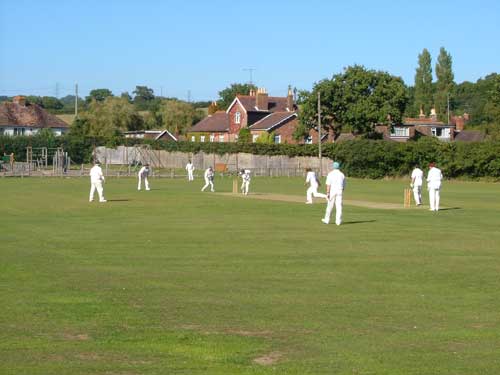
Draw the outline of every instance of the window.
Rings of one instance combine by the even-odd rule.
[[[252,141],[254,144],[257,140],[259,136],[258,134],[253,134],[252,137]]]
[[[193,136],[195,135],[191,136],[191,142],[195,142],[195,136]]]
[[[203,135],[201,136],[200,137],[200,142],[205,142],[205,136]]]
[[[400,137],[409,137],[409,128],[407,127],[393,127],[391,131],[391,136]]]
[[[237,133],[234,138],[236,142],[237,141],[238,141],[239,136]]]
[[[308,135],[310,136],[306,136],[304,139],[304,143],[307,144],[311,144],[313,143],[312,136]]]
[[[274,138],[274,143],[276,144],[280,144],[281,142],[281,135],[275,135]]]
[[[24,135],[25,133],[25,128],[14,128],[14,135]]]
[[[224,135],[219,135],[219,142],[224,142]]]
[[[441,137],[442,135],[442,129],[440,128],[432,128],[431,131],[432,135],[436,137]]]
[[[236,124],[240,124],[241,122],[241,114],[239,111],[235,113],[235,122]]]
[[[214,142],[215,140],[215,134],[211,134],[210,137],[210,142]]]
[[[0,135],[3,135],[5,130],[4,128],[0,128]]]

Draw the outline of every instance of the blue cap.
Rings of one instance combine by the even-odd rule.
[[[340,167],[340,163],[338,162],[334,162],[333,165],[333,169],[339,169]]]

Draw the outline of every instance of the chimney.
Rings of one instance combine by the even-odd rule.
[[[249,93],[249,96],[253,96],[252,97],[256,95],[255,92],[255,90],[251,89]]]
[[[26,107],[26,98],[23,96],[18,95],[13,98],[13,103],[17,104],[24,107],[25,105]]]
[[[459,132],[463,130],[464,130],[464,123],[465,125],[464,117],[460,116],[456,116],[454,119],[455,121],[455,129],[458,133]]]
[[[290,85],[288,89],[287,100],[287,105],[288,111],[294,111],[294,104],[293,93],[291,88]]]
[[[426,117],[423,110],[423,108],[421,105],[420,109],[419,118],[421,119]]]
[[[430,117],[433,121],[437,121],[437,116],[436,111],[434,107],[432,107],[431,110]]]
[[[268,109],[268,94],[265,88],[260,88],[257,90],[256,99],[256,106],[258,110],[263,110],[267,111]]]

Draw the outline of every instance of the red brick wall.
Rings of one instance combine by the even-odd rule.
[[[230,108],[229,113],[228,111],[230,117],[229,122],[230,120],[229,133],[232,134],[238,134],[241,128],[247,126],[247,115],[244,110],[239,103],[240,102],[235,102],[235,104]],[[235,118],[236,112],[240,112],[241,115],[240,120],[240,124],[236,124],[235,122]]]

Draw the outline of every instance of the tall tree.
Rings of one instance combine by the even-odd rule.
[[[250,92],[250,90],[257,90],[256,86],[252,84],[246,84],[234,83],[230,85],[230,86],[219,92],[219,97],[221,98],[217,101],[218,107],[222,110],[226,110],[231,103],[238,94],[243,95],[248,95]]]
[[[177,100],[166,100],[161,103],[159,111],[160,119],[160,125],[164,130],[165,128],[175,134],[185,134],[192,125],[203,117],[203,113],[197,110],[189,103]]]
[[[86,98],[86,102],[89,103],[93,100],[100,102],[103,102],[107,97],[111,97],[113,96],[112,92],[108,89],[93,89]]]
[[[435,96],[434,102],[436,110],[440,120],[447,121],[447,109],[448,95],[450,95],[454,86],[454,76],[452,68],[452,56],[446,51],[444,47],[441,47],[435,69],[437,79]]]
[[[423,52],[418,57],[418,68],[416,69],[414,91],[415,94],[414,99],[414,112],[419,113],[421,107],[427,115],[428,114],[433,104],[433,94],[432,75],[431,56],[428,50],[424,48]]]
[[[82,116],[82,120],[87,122],[88,126],[88,135],[93,136],[113,137],[119,135],[121,132],[129,130],[138,130],[143,128],[143,119],[137,112],[133,105],[123,98],[109,97],[102,102],[96,101],[92,101],[88,109]]]
[[[133,101],[136,106],[137,110],[147,110],[149,109],[152,102],[154,101],[155,97],[153,89],[149,88],[146,86],[136,86],[136,88],[133,92],[134,96],[134,100]]]
[[[331,130],[338,135],[343,126],[348,126],[355,134],[371,133],[377,123],[385,123],[400,122],[407,102],[406,88],[402,79],[381,71],[367,70],[362,66],[356,65],[346,69],[343,73],[335,75],[330,80],[326,79],[317,83],[308,97],[304,99],[299,114],[300,122],[308,129],[317,126],[317,103],[318,91],[321,95],[321,119],[322,127],[326,130]]]

